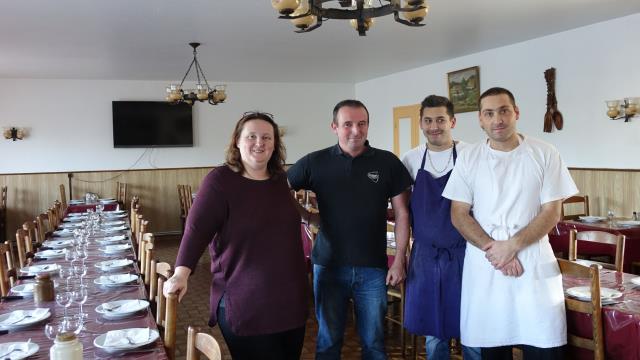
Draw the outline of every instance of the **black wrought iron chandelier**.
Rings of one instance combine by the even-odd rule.
[[[280,14],[279,19],[288,19],[299,29],[295,32],[302,33],[314,30],[322,25],[323,20],[331,19],[350,20],[351,24],[358,32],[363,37],[373,24],[373,18],[394,14],[395,21],[412,27],[425,26],[421,23],[427,15],[428,8],[425,4],[425,0],[271,0],[273,6]]]
[[[166,99],[169,103],[175,104],[182,103],[186,103],[192,105],[197,101],[201,102],[208,101],[209,104],[216,105],[225,101],[226,97],[226,85],[217,85],[212,88],[209,84],[201,67],[197,59],[197,49],[200,43],[194,42],[188,44],[193,48],[193,58],[180,84],[170,84],[166,89],[167,94]],[[194,65],[197,79],[196,89],[182,89],[185,80]]]

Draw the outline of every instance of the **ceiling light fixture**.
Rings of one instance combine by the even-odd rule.
[[[288,19],[299,29],[295,32],[302,33],[312,31],[322,25],[323,20],[331,19],[350,20],[351,24],[358,32],[363,37],[373,24],[373,18],[394,14],[395,21],[405,25],[414,27],[423,26],[422,22],[427,14],[429,8],[425,4],[425,0],[271,0],[273,8],[280,13],[279,19]]]
[[[179,85],[175,84],[170,84],[166,89],[167,94],[166,99],[169,103],[175,104],[182,103],[186,103],[192,105],[197,101],[202,102],[207,101],[212,105],[216,105],[225,101],[226,97],[226,85],[217,85],[212,88],[208,83],[204,73],[197,59],[197,48],[201,44],[196,42],[188,43],[193,49],[193,59],[190,64],[187,71]],[[197,79],[196,89],[189,89],[183,90],[182,87],[186,78],[194,65]]]

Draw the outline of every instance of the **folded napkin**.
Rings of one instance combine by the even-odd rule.
[[[112,226],[123,225],[125,222],[122,220],[116,220],[112,221],[108,221],[101,224],[104,226]]]
[[[126,236],[124,235],[117,235],[113,236],[109,236],[96,238],[97,241],[104,242],[112,242],[124,240],[126,239]]]
[[[100,264],[102,268],[121,267],[127,265],[128,265],[130,260],[126,259],[116,259],[118,260],[107,261],[103,262]]]
[[[124,303],[117,304],[109,303],[105,303],[101,305],[103,309],[111,312],[120,313],[127,313],[131,312],[138,311],[142,308],[144,304],[139,300],[131,300]]]
[[[0,325],[6,326],[9,325],[16,325],[26,320],[31,321],[41,319],[45,317],[50,311],[48,308],[37,308],[33,310],[16,310],[11,313],[9,317],[0,323]]]
[[[133,276],[129,274],[117,274],[113,275],[109,275],[101,276],[99,281],[103,284],[109,284],[122,283],[131,281],[135,280],[135,276]]]
[[[34,283],[25,283],[23,287],[20,292],[22,293],[29,292],[33,292],[34,290]]]
[[[56,264],[44,264],[42,265],[33,265],[22,269],[21,271],[23,272],[27,272],[31,274],[37,274],[37,273],[54,271],[58,270],[58,265]]]
[[[118,227],[103,228],[102,231],[107,232],[109,232],[122,231],[127,229],[126,226],[116,226]]]
[[[37,257],[43,257],[60,256],[65,254],[66,253],[66,249],[59,249],[55,250],[47,250],[36,252],[35,255]]]
[[[127,348],[133,345],[138,344],[144,344],[149,340],[150,336],[150,328],[130,328],[132,329],[114,330],[107,332],[103,345],[104,347]]]

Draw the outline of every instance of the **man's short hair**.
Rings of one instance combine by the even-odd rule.
[[[365,109],[365,110],[367,114],[367,123],[369,123],[369,114],[368,110],[364,104],[361,101],[352,99],[349,99],[341,101],[340,102],[336,104],[333,110],[333,122],[338,125],[337,115],[339,111],[342,107],[348,107],[361,108]]]
[[[515,98],[513,94],[508,90],[504,88],[500,87],[493,87],[483,92],[480,97],[478,102],[479,112],[481,109],[481,103],[482,99],[489,96],[506,95],[509,97],[511,104],[515,107],[516,105]]]
[[[450,117],[454,117],[454,106],[452,102],[447,98],[442,96],[434,95],[429,95],[422,101],[420,111],[420,116],[422,119],[424,109],[427,108],[446,107],[447,113]]]

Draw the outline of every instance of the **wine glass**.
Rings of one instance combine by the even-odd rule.
[[[55,340],[58,334],[62,332],[63,328],[62,329],[62,324],[50,322],[45,325],[44,331],[47,338],[51,340]]]
[[[75,250],[75,247],[70,247],[72,248],[67,248],[65,252],[65,259],[67,262],[68,260],[70,264],[77,258],[77,254]]]
[[[72,267],[68,267],[60,266],[59,271],[60,278],[65,279],[67,288],[69,287],[69,281],[70,279],[73,275],[73,269]],[[68,250],[67,253],[69,252]]]
[[[83,266],[85,265],[85,261],[88,257],[88,253],[86,248],[83,244],[82,246],[78,246],[76,250],[76,258],[81,260]]]
[[[67,291],[61,291],[56,294],[56,303],[59,305],[64,307],[64,316],[63,318],[65,322],[68,317],[67,314],[67,309],[69,308],[71,304],[73,299],[72,300],[71,292]]]
[[[79,312],[77,316],[81,319],[88,317],[88,314],[83,312],[83,304],[87,301],[88,297],[88,289],[86,285],[79,285],[72,293],[72,298],[73,302],[79,304]]]
[[[84,276],[87,274],[88,268],[85,264],[84,266],[84,260],[82,264],[76,264],[72,267],[74,275],[78,276],[80,279],[80,286],[84,286],[83,281]]]

